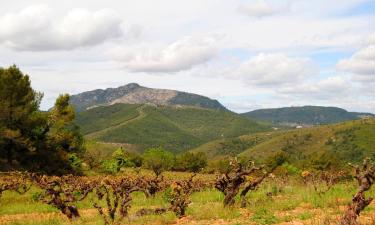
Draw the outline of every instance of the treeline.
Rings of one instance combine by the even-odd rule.
[[[113,174],[119,172],[123,168],[129,167],[138,168],[145,168],[153,170],[155,174],[160,175],[164,171],[172,170],[175,171],[181,171],[198,172],[203,170],[207,165],[207,156],[203,153],[195,153],[187,152],[176,155],[170,152],[165,150],[161,147],[156,148],[151,148],[147,150],[142,154],[131,152],[123,148],[119,148],[113,153],[109,159],[102,160],[99,165],[99,169],[103,172],[109,173]]]
[[[124,148],[120,147],[112,153],[112,155],[106,159],[95,162],[85,159],[85,163],[89,163],[88,169],[109,174],[115,174],[126,168],[143,168],[151,170],[158,176],[165,171],[170,171],[191,172],[195,173],[199,172],[204,173],[227,173],[232,169],[233,157],[228,156],[214,160],[208,161],[206,154],[202,152],[186,152],[175,155],[161,147],[148,149],[142,154],[135,152],[129,151]],[[298,175],[303,171],[289,163],[288,162],[288,155],[283,152],[279,152],[267,158],[262,164],[268,167],[272,167],[274,165],[278,165],[277,173],[285,175]],[[254,163],[254,161],[245,157],[235,157],[238,162],[244,165]]]
[[[79,127],[73,123],[75,116],[74,110],[69,103],[69,95],[63,94],[58,97],[53,108],[47,112],[41,110],[40,105],[43,94],[32,89],[30,80],[28,75],[23,74],[15,65],[8,68],[0,68],[0,167],[1,171],[18,170],[36,171],[51,174],[75,173],[79,172],[80,158],[84,152],[84,140],[79,131]]]

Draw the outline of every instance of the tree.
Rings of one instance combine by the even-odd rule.
[[[31,88],[31,83],[28,75],[24,75],[16,66],[12,66],[7,69],[0,68],[0,147],[2,150],[1,155],[7,159],[8,164],[12,164],[14,159],[17,159],[18,155],[27,152],[34,151],[36,146],[35,144],[35,140],[38,136],[39,132],[46,122],[40,115],[39,106],[43,95],[35,91]]]
[[[82,135],[80,133],[79,128],[73,121],[75,117],[75,113],[73,107],[69,103],[70,96],[67,94],[63,94],[58,97],[49,117],[49,126],[50,124],[48,135],[49,141],[53,148],[57,150],[62,150],[66,152],[73,153],[81,153],[84,151],[83,144],[84,140]]]
[[[78,172],[81,167],[77,165],[78,160],[77,158],[82,157],[85,150],[84,145],[84,140],[79,128],[74,122],[75,114],[73,107],[69,103],[70,96],[67,94],[62,94],[57,98],[54,106],[47,115],[47,126],[44,131],[45,135],[43,138],[43,142],[36,160],[37,161],[45,162],[46,159],[52,163],[44,164],[38,164],[42,167],[38,169],[43,169],[50,173],[59,173],[61,174],[71,172]]]
[[[371,162],[369,158],[365,158],[361,167],[359,166],[354,166],[350,164],[355,170],[355,174],[354,178],[358,181],[358,189],[357,193],[353,196],[352,201],[348,206],[348,207],[344,214],[340,220],[339,225],[358,225],[359,223],[357,220],[360,214],[374,199],[371,197],[366,198],[364,193],[370,190],[375,181],[375,165]]]
[[[206,155],[202,152],[194,153],[188,152],[186,152],[181,154],[176,157],[176,162],[175,169],[177,170],[184,171],[197,172],[206,167],[207,165],[207,159]]]
[[[12,66],[6,69],[0,67],[0,158],[6,158],[8,169],[23,169],[41,171],[49,173],[62,173],[70,171],[74,168],[78,168],[79,161],[78,157],[84,152],[83,137],[80,133],[79,128],[73,122],[75,116],[74,111],[69,102],[69,95],[60,95],[56,101],[55,105],[50,112],[43,112],[38,109],[43,95],[37,92],[32,89],[30,80],[28,75],[23,74],[16,66]]]
[[[127,151],[121,147],[119,148],[113,152],[111,158],[103,161],[101,166],[104,171],[108,173],[114,173],[112,174],[119,172],[122,167],[140,167],[142,164],[142,158],[136,153],[134,153]]]
[[[145,167],[154,171],[157,176],[161,174],[162,172],[166,170],[170,170],[172,168],[174,159],[174,155],[160,147],[158,148],[151,148],[146,151],[143,155],[143,163]]]
[[[244,166],[244,164],[239,163],[235,157],[230,163],[230,171],[218,177],[217,178],[215,184],[215,188],[224,194],[224,206],[232,206],[235,202],[235,198],[239,191],[241,187],[246,181],[246,177],[253,174],[258,171],[264,167],[255,167],[253,162],[248,165],[250,166]]]
[[[241,204],[241,208],[246,208],[247,202],[246,196],[249,191],[256,190],[258,187],[264,180],[267,177],[272,173],[273,173],[275,169],[279,166],[280,166],[287,160],[287,156],[284,152],[280,152],[271,157],[266,160],[266,167],[262,175],[259,176],[254,179],[247,182],[244,187],[240,194]]]

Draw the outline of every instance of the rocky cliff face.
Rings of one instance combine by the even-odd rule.
[[[144,104],[167,105],[183,105],[222,110],[226,111],[227,109],[217,101],[204,96],[172,90],[162,89],[156,89],[143,87],[135,83],[131,83],[117,88],[109,88],[104,90],[100,89],[86,92],[71,96],[71,104],[75,106],[76,110],[81,111],[91,108],[103,105],[111,105],[119,103],[130,104]]]

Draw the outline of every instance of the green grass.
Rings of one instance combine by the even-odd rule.
[[[259,208],[254,214],[251,219],[259,224],[265,225],[270,224],[275,224],[279,222],[280,220],[271,212],[264,208]]]

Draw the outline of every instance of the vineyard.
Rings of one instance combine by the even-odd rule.
[[[76,176],[72,175],[58,176],[48,176],[36,173],[20,172],[2,173],[0,181],[0,224],[339,224],[343,225],[358,224],[375,224],[375,214],[371,196],[375,196],[375,192],[370,190],[374,180],[375,167],[366,159],[361,166],[353,166],[354,174],[332,171],[314,172],[304,171],[297,176],[275,175],[277,167],[267,168],[249,163],[245,165],[233,160],[229,171],[223,174],[193,174],[173,172],[165,172],[158,176],[146,171],[134,170],[115,176]]]

